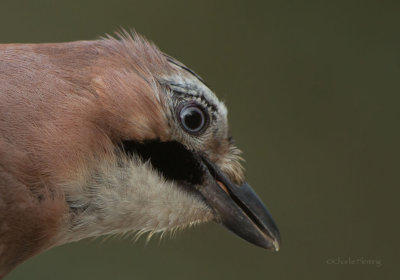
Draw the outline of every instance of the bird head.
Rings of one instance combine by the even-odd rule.
[[[270,250],[279,250],[279,232],[266,207],[245,180],[239,151],[229,133],[226,108],[199,76],[180,62],[164,54],[156,47],[138,35],[131,36],[126,34],[116,39],[110,37],[99,40],[67,43],[12,46],[1,54],[8,63],[8,77],[2,85],[6,88],[2,110],[3,143],[11,143],[5,151],[10,151],[13,163],[7,170],[27,185],[33,200],[32,209],[40,209],[33,224],[39,239],[48,236],[50,241],[44,248],[86,238],[109,234],[150,233],[165,232],[208,221],[216,221],[247,241]],[[13,51],[12,59],[6,56]]]
[[[95,160],[91,168],[84,167],[87,172],[82,188],[71,188],[80,192],[76,194],[68,192],[68,203],[73,215],[71,231],[73,238],[91,235],[138,231],[154,233],[167,231],[210,220],[221,223],[230,230],[246,240],[264,248],[279,250],[279,234],[276,225],[260,199],[245,181],[239,151],[229,134],[226,107],[197,74],[178,61],[162,53],[153,45],[136,34],[135,38],[124,36],[118,41],[110,38],[103,43],[107,51],[112,46],[118,56],[129,55],[125,60],[126,65],[121,68],[121,63],[115,63],[116,67],[105,66],[93,79],[93,87],[98,97],[98,104],[102,114],[102,131],[108,131],[109,146],[105,150],[110,151],[107,155]],[[113,62],[115,54],[111,52],[103,58]]]

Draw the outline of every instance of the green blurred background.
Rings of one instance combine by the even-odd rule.
[[[394,267],[399,263],[399,207],[400,79],[400,5],[398,1],[175,1],[79,0],[57,1],[1,0],[0,5],[0,42],[51,42],[93,39],[122,27],[133,28],[154,42],[164,51],[180,60],[198,72],[228,105],[233,136],[244,151],[248,180],[270,208],[282,233],[282,247],[280,253],[270,253],[246,243],[216,224],[204,225],[178,234],[173,239],[153,240],[148,244],[119,239],[84,241],[55,248],[28,261],[11,273],[6,279],[285,279],[400,279],[399,269]],[[377,262],[382,264],[330,264],[349,259]]]

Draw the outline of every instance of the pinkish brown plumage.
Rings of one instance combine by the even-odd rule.
[[[161,52],[153,45],[136,35],[90,41],[52,44],[12,44],[0,45],[0,278],[26,259],[53,246],[87,237],[128,232],[160,232],[211,219],[224,222],[224,218],[202,192],[206,181],[206,166],[195,161],[201,158],[214,165],[236,184],[242,184],[244,180],[237,150],[227,136],[226,108],[191,70]],[[207,126],[201,133],[192,134],[182,131],[176,112],[178,105],[187,102],[197,104],[205,114],[210,115]],[[277,231],[272,229],[263,247],[277,246]],[[169,152],[160,157],[153,152],[164,144],[168,145]],[[189,158],[186,167],[179,164],[181,154]],[[179,168],[184,169],[189,165],[190,169],[180,174]],[[176,162],[177,170],[171,168]],[[149,150],[146,143],[152,143]],[[128,153],[128,147],[135,149]]]

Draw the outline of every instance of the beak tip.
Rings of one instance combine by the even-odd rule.
[[[281,240],[273,238],[275,239],[269,239],[264,241],[262,245],[260,243],[258,246],[262,247],[269,251],[276,252],[280,251],[280,241]]]
[[[280,249],[281,240],[279,231],[274,222],[273,221],[272,225],[268,231],[263,233],[265,234],[262,236],[264,237],[262,242],[259,246],[263,247],[269,251],[277,252],[281,250]]]
[[[275,240],[272,242],[274,249],[274,251],[277,252],[280,250],[280,245],[279,241]]]

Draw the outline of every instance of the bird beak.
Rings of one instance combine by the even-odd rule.
[[[279,251],[280,236],[279,231],[269,212],[259,197],[247,183],[241,185],[237,185],[231,182],[227,176],[214,164],[203,157],[203,162],[206,167],[206,179],[207,183],[199,189],[200,192],[208,204],[214,211],[217,217],[217,221],[221,222],[225,227],[245,240],[253,244],[269,250]]]

